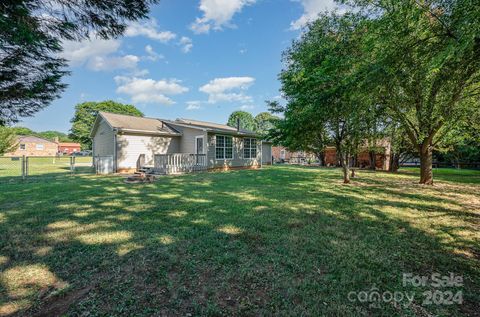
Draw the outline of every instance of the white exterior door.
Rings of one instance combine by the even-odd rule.
[[[195,139],[195,154],[197,154],[196,157],[196,163],[198,164],[202,162],[202,158],[198,156],[205,153],[204,152],[204,137],[202,136],[196,136]]]
[[[204,154],[204,140],[203,136],[197,136],[195,142],[195,154]]]

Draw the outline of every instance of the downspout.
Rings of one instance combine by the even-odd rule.
[[[118,129],[114,128],[116,129],[113,129],[113,137],[114,145],[113,162],[113,172],[116,173],[117,173],[117,135]]]
[[[260,167],[263,168],[263,140],[261,140],[260,143],[260,148],[261,146],[260,153]]]
[[[96,163],[95,158],[95,140],[93,136],[92,138],[92,162],[93,166],[95,169],[95,173],[97,173]]]

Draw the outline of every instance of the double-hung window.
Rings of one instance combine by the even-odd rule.
[[[231,136],[216,135],[216,159],[232,159],[233,157],[233,141]]]
[[[257,157],[257,140],[252,138],[245,138],[244,141],[244,150],[243,148],[244,154],[244,158],[248,159],[252,159]]]

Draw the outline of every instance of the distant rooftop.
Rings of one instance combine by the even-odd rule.
[[[55,142],[35,136],[18,136],[17,138],[18,142],[29,142],[44,143],[46,142],[51,143],[55,143]]]
[[[80,143],[70,142],[59,142],[58,144],[61,146],[80,146]]]

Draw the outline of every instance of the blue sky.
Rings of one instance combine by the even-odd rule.
[[[333,0],[164,0],[152,8],[149,20],[131,24],[122,38],[106,41],[93,38],[89,41],[64,43],[64,57],[69,59],[72,74],[63,80],[70,85],[61,97],[44,110],[18,124],[37,131],[52,130],[68,132],[75,104],[86,101],[98,101],[110,99],[121,102],[135,104],[146,116],[173,119],[180,117],[224,123],[232,111],[242,109],[255,114],[267,110],[264,101],[278,98],[280,85],[276,77],[281,69],[281,54],[299,34],[301,26],[313,18],[321,11],[334,8]]]

